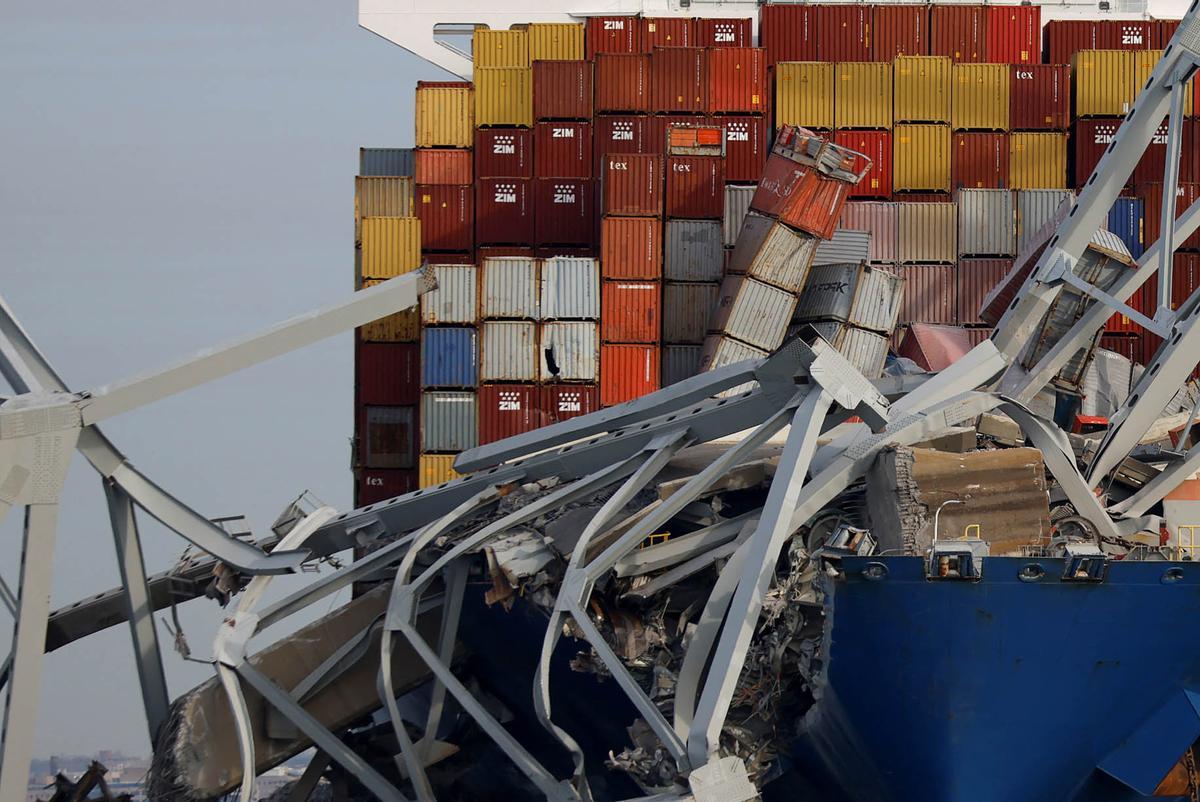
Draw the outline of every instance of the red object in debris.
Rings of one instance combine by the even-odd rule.
[[[706,121],[707,125],[717,126],[723,129],[725,140],[725,180],[729,183],[756,182],[760,179],[769,148],[767,141],[767,122],[764,116],[757,115],[712,116]]]
[[[532,242],[534,216],[531,192],[531,179],[483,178],[476,181],[476,214],[475,237],[477,243],[491,245],[524,245]]]
[[[415,183],[423,185],[471,185],[473,178],[472,151],[468,149],[440,149],[420,148],[415,151]]]
[[[637,18],[630,16],[597,16],[588,18],[586,33],[586,56],[589,61],[593,61],[598,53],[636,53],[640,51],[640,26]]]
[[[724,211],[724,160],[715,156],[671,156],[667,158],[666,175],[666,217],[676,219],[721,219]]]
[[[872,61],[890,62],[897,56],[929,55],[929,9],[927,5],[908,4],[874,5],[874,23],[871,36],[872,44]]]
[[[867,62],[873,59],[871,36],[873,6],[862,4],[822,4],[816,6],[819,61],[828,62]]]
[[[547,61],[532,61],[534,117],[539,120],[589,120],[593,115],[593,66],[589,61],[575,60]]]
[[[1102,429],[1106,429],[1109,425],[1109,418],[1102,416],[1098,416],[1075,414],[1071,432],[1078,434],[1082,434],[1094,432]]]
[[[421,246],[423,251],[471,251],[474,245],[474,206],[471,186],[429,185],[417,185],[415,189],[416,213],[421,222]]]
[[[601,276],[606,279],[659,279],[662,275],[663,247],[662,242],[662,220],[649,217],[605,217],[601,223]]]
[[[606,216],[644,216],[659,217],[663,212],[664,180],[663,157],[652,154],[614,154],[603,162],[602,184],[603,204],[602,213]]]
[[[767,107],[766,55],[761,48],[744,47],[710,48],[707,59],[707,81],[706,108],[709,113],[764,113]]]
[[[593,126],[594,172],[599,175],[604,158],[610,154],[633,153],[637,154],[655,152],[649,145],[651,118],[644,115],[606,115],[596,117]]]
[[[660,388],[660,350],[658,346],[637,344],[603,344],[601,348],[601,371],[600,398],[602,406],[611,406],[635,399]]]
[[[954,62],[981,62],[985,60],[986,31],[986,5],[932,5],[930,23],[931,37],[930,54],[950,57]]]
[[[597,112],[650,112],[649,67],[649,56],[644,54],[622,54],[602,53],[596,56],[595,67],[595,88],[594,107]]]
[[[747,18],[739,19],[711,18],[701,18],[696,20],[697,24],[697,36],[696,45],[702,47],[747,47],[752,45],[752,20]]]
[[[541,425],[538,409],[537,388],[531,385],[510,384],[480,385],[478,392],[478,435],[480,444],[485,444],[530,431]]]
[[[590,122],[565,122],[540,122],[535,125],[534,133],[535,149],[535,173],[538,178],[592,178],[593,149],[592,136],[592,126]]]
[[[594,212],[595,182],[591,179],[550,178],[537,178],[533,184],[534,206],[534,243],[539,246],[556,245],[591,247],[594,243],[596,229]]]
[[[990,63],[1033,64],[1040,62],[1041,50],[1041,10],[1039,5],[987,5],[985,60]]]
[[[1022,64],[1011,67],[1010,88],[1010,125],[1013,130],[1067,130],[1070,120],[1071,88],[1070,67],[1064,64]]]
[[[355,406],[373,405],[390,406],[405,406],[418,404],[420,399],[420,345],[415,343],[365,342],[355,339]]]
[[[378,469],[356,468],[355,473],[355,497],[354,502],[356,507],[369,506],[414,491],[418,489],[418,475],[416,470],[394,469]]]
[[[650,55],[651,108],[658,112],[699,113],[704,111],[707,88],[706,49],[697,47],[656,48]]]
[[[601,341],[607,343],[656,343],[660,340],[661,320],[661,283],[657,281],[605,280],[602,284],[601,323]]]
[[[954,188],[1004,188],[1008,185],[1009,169],[1009,143],[1007,134],[993,133],[955,133],[952,142],[952,184]]]
[[[529,178],[533,176],[533,137],[530,129],[476,129],[474,142],[475,146],[476,172],[479,178],[511,177],[516,178]]]
[[[643,52],[651,53],[656,48],[685,47],[693,47],[697,39],[696,19],[685,17],[648,17],[640,19],[640,47]]]
[[[865,155],[872,160],[872,167],[863,179],[849,190],[849,198],[889,198],[892,192],[892,134],[886,131],[866,131],[838,130],[833,138],[835,143]]]
[[[769,3],[761,6],[760,27],[760,43],[766,52],[768,66],[773,66],[780,61],[818,61],[817,24],[817,5],[783,3],[781,4]]]
[[[981,330],[966,329],[958,326],[915,323],[910,326],[906,335],[897,350],[898,356],[910,359],[926,371],[935,372],[943,370],[958,361],[974,347],[972,340],[972,332]]]
[[[599,409],[599,396],[598,387],[593,384],[575,384],[558,383],[542,385],[539,389],[539,426],[547,425],[591,413]]]

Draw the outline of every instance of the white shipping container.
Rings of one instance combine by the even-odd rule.
[[[835,321],[849,324],[890,336],[896,325],[903,297],[904,279],[888,271],[854,263],[832,265],[818,265],[813,267],[804,289],[799,296],[794,321],[798,323],[810,323],[822,321]]]
[[[541,292],[540,311],[542,319],[553,320],[565,319],[594,320],[600,317],[600,276],[598,260],[590,258],[556,256],[543,261],[541,268]]]
[[[498,257],[484,259],[480,271],[481,296],[480,311],[483,319],[536,319],[538,315],[538,291],[537,260],[523,257]]]
[[[1075,194],[1071,190],[1042,189],[1038,190],[1016,190],[1016,219],[1017,255],[1024,254],[1033,244],[1039,232],[1046,226],[1063,217],[1068,213]]]
[[[571,381],[596,382],[599,376],[599,325],[593,322],[547,322],[540,326],[540,346],[538,356],[538,378],[542,381]]]
[[[953,203],[902,202],[897,204],[898,208],[898,256],[901,263],[932,263],[955,264],[958,256],[957,241],[957,206]]]
[[[760,359],[768,355],[767,351],[753,347],[722,334],[713,334],[706,338],[700,358],[699,372],[708,372],[732,364],[749,360]],[[718,393],[718,397],[732,397],[754,389],[758,383],[752,381]]]
[[[744,276],[728,276],[722,283],[711,327],[712,331],[725,334],[751,346],[768,351],[774,350],[783,342],[796,305],[796,297],[793,293]]]
[[[809,235],[797,232],[770,218],[751,212],[747,216],[733,253],[729,273],[749,275],[761,281],[791,292],[796,292],[803,286],[820,240]]]
[[[843,324],[830,322],[813,324],[815,330],[868,379],[879,378],[882,374],[889,348],[889,339],[879,334]]]
[[[722,224],[723,230],[723,244],[728,247],[732,247],[736,243],[745,218],[749,211],[751,200],[757,190],[757,186],[725,185],[725,196],[724,215]]]
[[[537,328],[535,323],[526,321],[487,321],[480,326],[480,382],[518,382],[535,381],[537,377]]]
[[[956,199],[958,206],[958,247],[960,256],[1014,256],[1016,252],[1015,217],[1013,191],[1004,189],[988,189],[964,188],[957,191]]]
[[[474,391],[428,391],[422,394],[421,413],[421,451],[426,452],[459,452],[478,446],[477,425],[477,397]]]
[[[432,264],[427,267],[432,268],[437,284],[437,288],[422,295],[420,300],[421,320],[424,325],[475,323],[478,319],[477,300],[477,268],[473,265],[442,265]]]
[[[871,232],[839,228],[835,230],[833,237],[829,240],[820,241],[817,245],[813,265],[821,265],[855,263],[870,261],[871,255]]]

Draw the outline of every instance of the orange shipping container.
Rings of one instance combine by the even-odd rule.
[[[638,217],[605,217],[601,224],[601,276],[607,279],[659,279],[662,274],[662,222],[656,218]]]
[[[657,112],[699,113],[705,110],[706,87],[706,49],[689,47],[656,48],[650,56],[651,107]]]
[[[601,326],[601,340],[606,343],[656,343],[660,340],[661,318],[661,286],[660,282],[609,280],[602,283]]]
[[[660,388],[660,351],[658,346],[633,344],[601,345],[601,374],[600,393],[602,406],[611,406],[638,398]]]
[[[415,177],[417,185],[468,185],[473,182],[472,151],[467,149],[436,149],[418,148],[415,154]]]
[[[711,113],[763,113],[767,107],[766,57],[762,48],[740,47],[719,47],[708,50],[707,110]]]

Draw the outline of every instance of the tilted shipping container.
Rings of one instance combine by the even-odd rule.
[[[731,247],[736,243],[743,222],[749,210],[751,201],[756,190],[755,186],[736,186],[727,184],[725,188],[725,211],[723,219],[723,245]]]
[[[730,275],[723,280],[709,328],[757,348],[772,351],[782,343],[797,303],[796,294],[741,275]]]
[[[1012,270],[1013,260],[1000,258],[971,258],[958,261],[957,282],[958,323],[965,325],[977,325],[985,323],[979,313],[987,294]]]
[[[816,253],[818,240],[812,236],[796,231],[770,218],[751,211],[747,216],[730,261],[729,272],[737,274],[744,274],[790,292],[796,292],[803,286]]]

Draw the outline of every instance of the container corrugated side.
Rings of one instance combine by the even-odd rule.
[[[777,125],[791,125],[820,129],[832,129],[834,125],[834,64],[821,62],[781,62],[775,66],[775,116]]]
[[[751,212],[747,217],[731,258],[730,269],[732,273],[745,274],[788,291],[796,293],[803,285],[820,241],[814,237],[795,231],[767,217]]]
[[[771,351],[778,347],[784,339],[796,305],[795,294],[744,276],[730,275],[722,282],[718,299],[709,329],[723,333],[754,347]]]
[[[421,417],[421,449],[426,452],[460,452],[476,447],[478,443],[477,428],[477,399],[474,391],[430,391],[422,394]]]
[[[918,322],[956,324],[957,306],[956,266],[947,265],[920,264],[916,265],[900,265],[900,276],[906,281],[900,315],[900,323]]]
[[[528,40],[529,56],[531,61],[546,60],[581,60],[585,58],[584,39],[584,24],[568,23],[530,23],[528,27]]]
[[[611,406],[637,398],[659,389],[661,380],[660,365],[660,351],[658,345],[620,344],[607,344],[602,347],[600,393],[602,406]]]
[[[422,295],[420,303],[422,323],[426,325],[453,324],[473,324],[478,320],[477,295],[478,269],[473,265],[451,264],[431,264],[427,267],[433,271],[438,287]]]
[[[413,148],[370,148],[362,147],[360,150],[358,175],[365,177],[393,177],[412,176],[415,168]]]
[[[539,415],[539,425],[547,425],[594,412],[600,408],[598,388],[595,383],[586,384],[552,383],[543,385],[539,389],[538,411]]]
[[[1081,50],[1075,54],[1072,60],[1072,67],[1074,90],[1074,112],[1077,117],[1102,116],[1124,116],[1128,111],[1133,98],[1134,76],[1136,62],[1134,53],[1126,50]]]
[[[418,479],[418,487],[422,489],[438,486],[462,476],[453,470],[453,466],[456,454],[421,454],[419,458]]]
[[[663,345],[661,352],[661,366],[662,385],[665,387],[696,375],[699,371],[702,349],[702,345],[678,344]]]
[[[409,177],[374,177],[358,176],[355,180],[355,242],[361,242],[361,222],[363,217],[413,217],[413,179]]]
[[[862,131],[838,130],[834,136],[834,144],[867,156],[871,161],[871,167],[861,181],[849,187],[848,198],[865,198],[888,199],[892,195],[893,157],[893,145],[891,131]]]
[[[995,259],[971,258],[959,260],[957,276],[958,323],[966,325],[974,325],[986,323],[979,313],[987,294],[1002,281],[1012,268],[1013,259]]]
[[[593,382],[599,379],[599,328],[596,322],[547,322],[540,326],[539,381]]]
[[[899,191],[949,192],[951,185],[951,127],[943,124],[905,124],[895,126],[893,134],[894,153],[893,164],[893,190]]]
[[[354,404],[359,405],[379,405],[412,406],[419,404],[420,372],[420,347],[415,344],[390,342],[372,343],[359,340],[355,342],[354,357]]]
[[[845,203],[839,222],[841,228],[868,232],[870,236],[869,262],[893,263],[897,261],[898,211],[896,204],[888,202],[852,202]]]
[[[479,68],[474,71],[475,83],[475,123],[480,126],[502,126],[531,127],[533,123],[532,98],[532,72],[531,68],[509,67],[493,67],[489,68]]]
[[[804,4],[779,4],[769,3],[760,7],[760,45],[766,50],[768,66],[777,66],[782,62],[814,61],[818,58],[816,14],[816,6]]]
[[[471,149],[421,148],[416,150],[415,173],[416,185],[470,185],[474,177],[473,153]]]
[[[869,231],[838,228],[832,239],[819,242],[816,249],[813,265],[824,265],[844,263],[857,263],[871,261],[871,241],[872,235]]]
[[[536,319],[538,315],[538,263],[535,259],[519,257],[484,258],[480,270],[480,310],[482,318],[519,319]]]
[[[705,95],[706,110],[710,113],[765,113],[769,106],[765,51],[755,47],[718,47],[709,50],[707,60],[707,89]]]
[[[896,122],[921,123],[947,123],[951,122],[952,71],[953,63],[950,58],[943,56],[926,56],[910,55],[896,58],[893,65],[894,95],[894,117]]]
[[[1121,197],[1116,199],[1107,219],[1107,228],[1122,240],[1134,258],[1140,258],[1144,250],[1144,234],[1145,224],[1144,201],[1139,198]]]
[[[887,335],[894,331],[899,313],[904,285],[902,279],[890,272],[854,263],[815,265],[799,298],[792,322],[811,323],[830,320],[846,323]]]
[[[481,444],[490,443],[530,431],[540,425],[538,406],[538,388],[531,384],[488,384],[480,387],[478,403],[479,415],[479,439]]]
[[[888,345],[888,338],[871,331],[867,331],[840,323],[814,323],[813,328],[823,337],[863,375],[870,379],[877,379],[883,375],[883,365],[887,361]]]
[[[1013,191],[1001,189],[959,189],[955,196],[958,207],[958,248],[960,255],[977,256],[1011,256],[1016,254],[1015,216]]]
[[[527,28],[517,28],[505,30],[476,27],[473,33],[472,53],[474,68],[516,67],[521,68],[530,67],[529,37]]]
[[[656,281],[609,280],[601,283],[601,340],[605,343],[658,343],[661,335],[661,284]]]
[[[578,257],[558,256],[544,260],[541,269],[541,294],[540,313],[543,319],[552,320],[566,319],[593,320],[600,316],[600,285],[599,262],[595,259]]]
[[[844,62],[836,65],[834,98],[835,108],[835,127],[842,128],[889,129],[893,122],[893,88],[892,65],[869,62]]]
[[[1053,190],[1021,190],[1016,193],[1016,219],[1017,253],[1022,254],[1028,250],[1038,232],[1048,223],[1055,219],[1056,213],[1063,204],[1070,203],[1074,196],[1071,190]]]
[[[663,274],[665,279],[676,281],[719,281],[724,268],[724,256],[722,244],[722,225],[719,221],[701,220],[669,220],[665,222],[664,237],[664,261]]]
[[[471,84],[458,82],[419,82],[416,91],[415,114],[416,130],[415,147],[453,147],[468,148],[472,146],[475,126],[475,106],[474,91]]]
[[[899,57],[925,54],[929,52],[929,8],[922,4],[898,4],[894,5],[875,5],[874,10],[874,24],[872,36],[872,60],[886,62]]]
[[[948,56],[956,62],[980,62],[985,60],[986,32],[986,7],[982,5],[931,5],[930,10],[930,54]]]
[[[957,209],[954,203],[899,203],[898,208],[898,261],[910,263],[939,263],[954,264],[957,260]]]
[[[662,273],[662,221],[654,218],[638,217],[604,217],[601,223],[601,269],[603,278],[625,278],[648,279],[660,278]]]
[[[421,331],[421,384],[425,387],[472,387],[477,384],[478,364],[477,333],[474,327],[427,327]]]
[[[537,120],[561,119],[590,120],[593,115],[593,65],[589,62],[578,60],[546,61],[534,60],[532,65],[534,115]]]
[[[1014,189],[1052,188],[1057,189],[1067,187],[1067,134],[1062,132],[1015,132],[1009,135],[1010,155],[1010,186]]]
[[[988,13],[986,22],[985,57],[988,62],[1014,64],[1028,64],[1040,62],[1042,49],[1041,7],[1036,5],[988,6]]]
[[[1010,124],[1014,130],[1063,130],[1069,126],[1071,118],[1071,71],[1069,66],[1064,64],[1025,64],[1011,66],[1010,89]]]
[[[360,277],[382,279],[392,278],[410,272],[421,265],[421,229],[419,217],[367,217],[362,220],[362,240]]]
[[[356,425],[360,466],[368,468],[388,468],[411,469],[415,465],[418,438],[417,431],[416,408],[411,406],[381,406],[370,405],[360,408]]]
[[[750,203],[756,190],[756,186],[736,186],[727,184],[725,188],[725,212],[723,220],[723,245],[732,247],[736,242],[744,220],[749,210]]]
[[[417,309],[413,308],[388,315],[365,324],[358,329],[361,339],[366,342],[417,342],[419,338],[419,321]],[[362,290],[382,283],[382,280],[367,279],[362,281]]]
[[[955,64],[953,70],[952,125],[955,130],[986,130],[1003,131],[1009,129],[1010,107],[1010,67],[1006,64]]]
[[[536,324],[530,321],[485,321],[480,328],[480,380],[484,382],[512,382],[535,381],[537,377],[538,359],[537,331]]]
[[[662,338],[665,343],[676,344],[703,344],[712,311],[718,297],[719,285],[715,283],[687,283],[665,282],[663,288]]]
[[[728,365],[751,360],[760,359],[767,356],[768,352],[748,345],[730,337],[718,334],[707,336],[701,352],[699,372],[708,372]],[[751,390],[757,386],[757,382],[750,382],[729,389],[717,394],[722,397],[732,397]]]
[[[1129,100],[1130,106],[1147,83],[1154,68],[1163,58],[1164,50],[1159,49],[1133,51],[1134,61],[1132,76],[1132,85]],[[1184,94],[1184,114],[1188,117],[1194,116],[1195,91],[1188,91],[1189,86],[1194,90],[1196,82],[1193,77],[1185,87]]]

